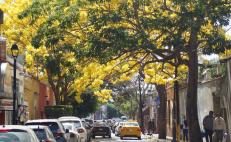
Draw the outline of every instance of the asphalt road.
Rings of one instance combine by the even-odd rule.
[[[120,137],[116,136],[112,133],[112,137],[110,138],[105,137],[107,138],[105,138],[97,136],[96,138],[91,140],[91,142],[155,142],[155,140],[152,140],[149,136],[145,135],[142,135],[141,140],[139,140],[136,138],[124,137],[124,139],[122,140],[120,140]]]

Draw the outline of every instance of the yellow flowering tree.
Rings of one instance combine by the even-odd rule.
[[[96,0],[94,1],[97,6],[91,9],[91,14],[89,14],[90,23],[93,29],[89,34],[90,50],[91,55],[101,58],[103,62],[117,58],[131,52],[134,55],[139,54],[141,58],[138,60],[143,61],[140,67],[145,68],[147,81],[156,82],[162,84],[173,77],[173,70],[165,70],[165,68],[169,68],[177,66],[185,65],[188,67],[183,67],[183,71],[188,68],[188,77],[187,81],[188,86],[187,97],[187,117],[189,124],[189,132],[190,140],[201,142],[202,140],[198,121],[197,104],[198,55],[198,52],[207,54],[216,53],[222,53],[231,47],[230,42],[221,26],[228,25],[230,16],[231,5],[227,0],[215,1],[211,1],[197,0],[193,1],[189,0],[157,0],[153,1],[129,0],[107,1],[103,3]],[[154,63],[156,68],[163,66],[163,73],[158,70],[150,69],[144,66]],[[167,71],[170,73],[170,77],[163,76]],[[166,135],[161,133],[159,138],[165,138]],[[167,65],[159,65],[159,63],[163,63]],[[156,79],[151,76],[155,75]]]

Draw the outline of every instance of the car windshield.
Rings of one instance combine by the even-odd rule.
[[[26,123],[26,125],[44,125],[49,127],[52,132],[53,133],[57,132],[59,130],[59,126],[58,125],[56,122],[28,122],[30,123]]]
[[[69,120],[70,121],[62,121],[60,122],[64,125],[65,124],[70,124],[68,125],[73,124],[74,124],[74,127],[77,128],[81,127],[81,122],[77,120],[73,121]]]
[[[74,125],[67,122],[63,122],[65,123],[62,123],[65,129],[72,130],[74,129],[73,126]]]
[[[128,122],[123,124],[126,126],[139,126],[139,124],[135,122]]]
[[[22,130],[14,129],[10,129],[12,130],[8,130],[0,131],[0,142],[31,142],[33,141],[31,136],[26,131]]]
[[[44,129],[33,129],[33,130],[38,138],[39,138],[40,141],[48,139],[47,138],[46,133]]]
[[[95,124],[94,122],[94,127],[107,127],[107,124],[102,122],[96,122]]]

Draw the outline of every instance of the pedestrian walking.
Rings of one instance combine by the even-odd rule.
[[[205,116],[203,120],[203,124],[205,133],[206,142],[212,142],[213,128],[213,122],[214,120],[213,111],[211,111],[210,110],[209,115]]]
[[[183,124],[183,140],[188,142],[188,124],[186,119],[184,119]]]
[[[214,130],[216,137],[217,142],[222,142],[224,134],[225,128],[226,130],[225,121],[222,117],[222,113],[220,112],[216,118],[214,119],[214,123],[213,124]]]

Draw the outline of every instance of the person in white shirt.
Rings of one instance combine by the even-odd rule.
[[[225,120],[222,118],[222,114],[221,111],[215,119],[214,118],[213,128],[217,138],[217,142],[222,142],[223,138],[223,135],[226,128],[225,124]]]

